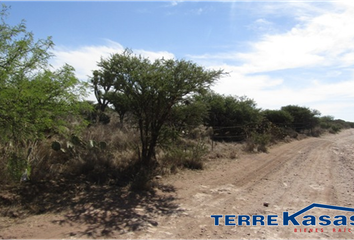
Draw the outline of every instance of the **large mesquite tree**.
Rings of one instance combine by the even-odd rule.
[[[0,166],[6,166],[17,181],[19,179],[18,175],[29,165],[28,159],[31,148],[27,145],[33,146],[48,133],[53,132],[63,132],[68,124],[65,118],[70,115],[79,115],[80,109],[85,108],[85,104],[80,102],[85,92],[85,88],[75,76],[73,67],[65,65],[61,68],[56,70],[52,70],[48,63],[51,56],[50,50],[54,45],[50,37],[35,41],[33,33],[26,31],[26,26],[24,21],[14,26],[12,26],[6,23],[8,8],[2,4],[0,12],[0,145],[3,153],[0,157]]]
[[[134,55],[131,50],[126,50],[120,54],[115,54],[106,59],[102,59],[97,65],[101,68],[95,71],[92,79],[92,83],[108,83],[115,88],[111,92],[118,94],[123,94],[128,102],[129,111],[134,117],[140,133],[141,145],[140,158],[144,166],[151,166],[155,159],[155,149],[159,142],[162,128],[164,127],[172,112],[173,107],[183,104],[185,99],[190,96],[203,93],[208,89],[211,84],[224,74],[222,70],[207,70],[200,66],[189,61],[169,59],[160,59],[152,61],[145,57]],[[112,94],[108,94],[107,97]]]
[[[50,67],[48,63],[51,56],[50,50],[54,45],[50,37],[36,41],[34,39],[33,33],[27,31],[24,21],[17,25],[11,26],[6,23],[7,9],[3,4],[0,14],[0,128],[0,141],[6,142],[11,141],[12,143],[16,142],[40,139],[44,132],[51,130],[59,131],[67,123],[61,118],[70,115],[79,114],[79,111],[85,104],[78,103],[85,94],[85,86],[75,76],[73,67],[66,65],[59,69],[53,71]]]

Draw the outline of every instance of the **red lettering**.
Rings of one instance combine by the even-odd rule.
[[[294,228],[294,232],[304,233],[307,232],[309,233],[314,232],[318,233],[319,232],[324,232],[324,230],[322,227],[321,229],[315,228]],[[337,232],[338,230],[338,232],[345,231],[345,229],[342,230],[333,228],[333,232]],[[346,229],[349,231],[350,231],[350,229]]]

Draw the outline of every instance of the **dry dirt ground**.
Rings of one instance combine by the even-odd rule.
[[[224,238],[240,239],[259,238],[329,238],[354,238],[354,225],[351,229],[350,221],[344,226],[324,226],[318,225],[310,227],[302,226],[282,226],[283,211],[294,213],[313,203],[317,203],[354,208],[354,128],[335,135],[327,135],[320,138],[308,138],[274,146],[267,153],[251,154],[244,154],[235,159],[218,159],[209,162],[205,171],[183,171],[175,175],[160,179],[154,191],[142,193],[132,193],[113,186],[98,187],[83,184],[75,187],[61,196],[53,195],[55,199],[38,197],[43,203],[43,209],[37,209],[37,216],[8,211],[7,216],[0,218],[0,238],[54,238],[58,239],[93,238],[189,238],[217,239]],[[215,226],[211,214],[256,215],[278,215],[278,226],[225,226],[222,219],[220,226]],[[315,216],[324,215],[334,216],[341,215],[351,216],[352,214],[337,210],[314,208],[307,213]],[[53,194],[60,186],[60,182],[49,186]]]

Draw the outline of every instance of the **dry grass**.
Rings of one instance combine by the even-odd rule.
[[[219,159],[223,158],[228,159],[237,159],[242,151],[243,145],[238,143],[217,142],[216,142],[212,142],[213,146],[210,145],[210,151],[208,155],[208,158],[211,159]]]
[[[123,175],[131,175],[133,171],[132,167],[136,162],[138,158],[137,150],[139,139],[135,129],[121,128],[117,121],[118,117],[111,117],[112,121],[106,125],[101,124],[93,125],[87,128],[78,136],[74,135],[80,144],[74,142],[72,136],[53,135],[51,137],[27,146],[13,146],[14,149],[10,149],[0,146],[2,151],[11,153],[15,151],[20,153],[22,162],[28,162],[31,168],[30,173],[30,179],[35,182],[45,180],[59,179],[65,177],[85,175],[87,179],[96,183],[103,183],[115,179],[130,178]],[[9,154],[0,156],[0,174],[4,177],[0,180],[4,183],[16,182],[20,179],[17,175],[21,176],[24,169],[18,169],[15,178],[9,175],[7,168],[11,159]],[[60,151],[51,148],[54,141],[60,143]],[[26,156],[27,151],[31,148],[31,153],[28,158],[22,156]]]
[[[188,168],[189,169],[204,169],[204,163],[206,156],[208,152],[208,148],[205,142],[201,139],[179,139],[175,144],[159,154],[159,164],[160,162],[159,170],[160,174],[169,174],[178,172],[178,169]]]
[[[79,139],[80,144],[73,144],[72,136],[60,136],[56,135],[35,144],[31,145],[32,151],[29,160],[31,167],[31,180],[36,181],[59,179],[67,177],[80,176],[85,176],[87,180],[96,183],[104,183],[112,181],[123,183],[130,182],[135,178],[141,178],[143,183],[145,175],[140,177],[137,164],[139,159],[139,147],[140,141],[137,129],[133,128],[122,127],[114,113],[110,113],[111,120],[109,124],[95,124],[83,130],[81,134],[75,138]],[[183,138],[175,141],[169,149],[157,149],[157,158],[159,165],[157,173],[162,175],[175,173],[184,168],[195,169],[203,169],[207,159],[212,160],[227,159],[231,160],[236,159],[245,151],[254,151],[261,143],[256,138],[253,142],[237,143],[213,142],[210,138],[210,129],[206,129],[202,125],[185,134]],[[3,154],[0,160],[0,174],[5,173],[7,163]],[[54,141],[59,142],[61,146],[60,151],[51,149]],[[106,147],[101,149],[99,143],[104,142]],[[1,179],[6,182],[9,177],[7,176]],[[267,151],[265,149],[258,148],[258,151]],[[267,141],[264,145],[268,144],[269,140],[267,137]],[[23,148],[27,151],[29,146]],[[91,143],[95,143],[93,148]]]

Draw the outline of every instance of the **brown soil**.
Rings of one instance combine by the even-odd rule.
[[[320,138],[309,138],[275,146],[270,149],[269,153],[245,154],[236,159],[218,159],[208,162],[206,170],[200,171],[185,171],[160,179],[153,191],[142,193],[129,192],[115,186],[93,186],[88,183],[72,184],[65,182],[48,182],[36,187],[29,185],[27,189],[28,202],[32,202],[36,209],[32,209],[25,199],[17,199],[17,195],[12,191],[4,189],[0,195],[0,202],[2,207],[0,221],[0,238],[71,238],[198,238],[234,238],[354,238],[354,225],[349,233],[350,223],[343,227],[323,226],[310,227],[302,226],[282,226],[282,217],[284,210],[292,214],[313,203],[317,203],[347,207],[354,207],[354,163],[354,130],[350,129],[335,135],[327,135]],[[215,226],[211,214],[256,215],[278,215],[278,226],[225,226],[222,219],[220,226]],[[332,216],[341,215],[351,216],[350,213],[317,208],[310,210],[307,214]],[[24,210],[10,206],[13,201],[19,201]],[[59,190],[63,188],[67,189],[64,193]]]

